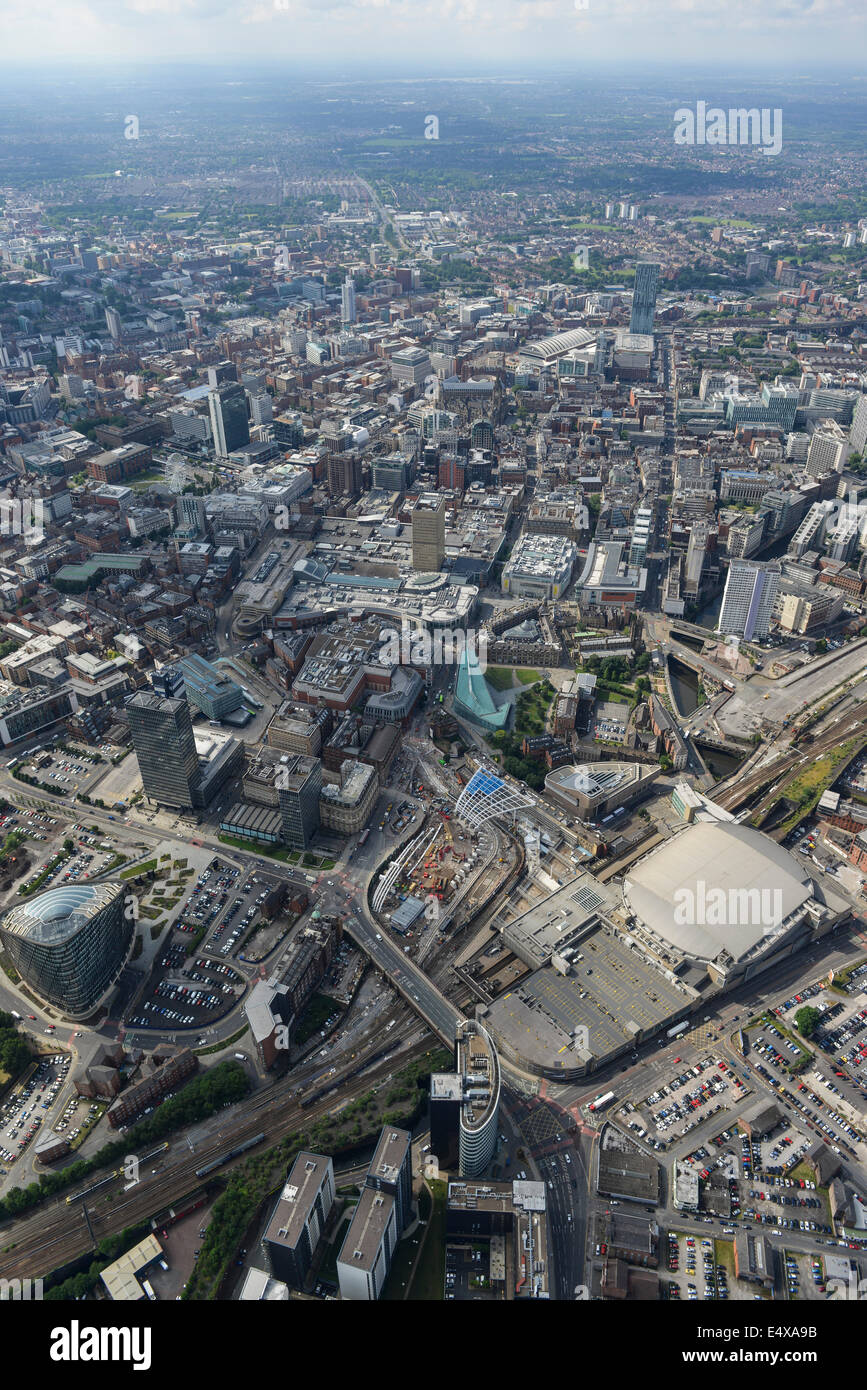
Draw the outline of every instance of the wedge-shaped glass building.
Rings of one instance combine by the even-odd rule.
[[[93,1011],[118,976],[125,961],[134,929],[134,921],[125,913],[126,891],[120,883],[70,884],[52,889],[9,910],[0,926],[0,941],[23,980],[39,997],[72,1018],[85,1018]]]

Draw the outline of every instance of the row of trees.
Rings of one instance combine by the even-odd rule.
[[[0,1069],[13,1079],[21,1073],[31,1060],[31,1053],[26,1039],[17,1031],[16,1023],[11,1014],[0,1010]]]
[[[0,1201],[0,1220],[19,1215],[59,1192],[75,1185],[97,1170],[121,1161],[127,1156],[181,1129],[204,1120],[220,1109],[241,1100],[250,1087],[244,1069],[236,1061],[226,1061],[194,1079],[177,1095],[166,1101],[122,1137],[103,1146],[93,1158],[76,1162],[59,1171],[44,1174],[25,1188],[15,1187]]]
[[[285,1175],[298,1153],[304,1149],[331,1154],[373,1139],[382,1123],[411,1126],[424,1103],[430,1073],[449,1064],[448,1054],[439,1050],[421,1057],[396,1074],[385,1098],[386,1104],[397,1107],[380,1116],[376,1092],[371,1090],[350,1103],[338,1116],[326,1117],[303,1130],[288,1135],[272,1148],[258,1153],[230,1173],[226,1189],[214,1205],[206,1237],[192,1276],[183,1295],[188,1300],[211,1300],[215,1298],[244,1235],[258,1208],[277,1183],[285,1181]]]

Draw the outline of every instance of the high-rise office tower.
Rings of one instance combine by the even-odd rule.
[[[258,426],[269,424],[273,418],[273,401],[267,390],[250,394],[250,416],[252,424]]]
[[[201,776],[189,706],[185,699],[165,698],[154,692],[139,691],[126,701],[130,732],[142,779],[144,791],[149,798],[162,804],[183,808],[193,807]]]
[[[305,1151],[296,1158],[271,1217],[263,1239],[275,1275],[294,1288],[302,1289],[335,1200],[335,1188],[332,1158]]]
[[[412,1200],[412,1136],[409,1131],[385,1126],[381,1132],[365,1181],[365,1187],[387,1193],[395,1198],[397,1209],[396,1216],[398,1232],[402,1232],[410,1220]]]
[[[347,492],[355,497],[362,491],[363,474],[362,460],[355,452],[329,454],[327,462],[327,484],[329,490],[335,497]]]
[[[426,572],[440,572],[445,556],[445,521],[446,503],[444,497],[436,494],[421,494],[412,514],[412,565],[415,570]]]
[[[209,387],[213,390],[222,385],[238,382],[238,374],[236,365],[231,361],[227,359],[208,367],[207,371]]]
[[[282,822],[283,843],[294,849],[307,849],[319,828],[320,820],[319,800],[322,788],[322,765],[318,758],[298,754],[286,753],[281,758],[275,779],[278,801]]]
[[[639,261],[636,266],[630,325],[630,333],[652,334],[653,325],[660,268],[659,262]]]
[[[210,417],[216,454],[224,459],[233,451],[249,443],[250,437],[247,413],[246,392],[239,383],[228,383],[211,390],[208,395]]]
[[[356,322],[357,318],[355,290],[354,282],[351,276],[347,275],[341,289],[341,319],[344,324],[351,324]]]
[[[857,452],[862,453],[867,445],[867,395],[863,395],[858,399],[855,409],[849,436],[849,440],[852,450]]]
[[[432,1153],[436,1155],[441,1171],[449,1171],[457,1165],[459,1150],[459,1126],[460,1112],[463,1100],[463,1087],[461,1075],[455,1073],[436,1073],[431,1075],[429,1112],[430,1118],[430,1141]]]
[[[111,337],[115,341],[119,339],[121,335],[121,319],[119,314],[116,309],[110,307],[105,309],[105,318],[107,327]]]
[[[464,1020],[458,1027],[456,1051],[457,1059],[457,1073],[461,1078],[463,1093],[459,1119],[459,1167],[461,1177],[475,1177],[483,1173],[493,1159],[496,1150],[501,1082],[499,1060],[494,1042],[480,1023]]]
[[[359,1200],[338,1257],[337,1268],[341,1297],[347,1301],[375,1301],[381,1296],[398,1240],[410,1217],[412,1173],[411,1133],[387,1126],[381,1133]]]
[[[182,494],[176,498],[176,513],[178,525],[184,529],[195,529],[197,534],[203,534],[206,528],[206,519],[205,498],[194,494]]]
[[[164,699],[185,699],[185,681],[184,672],[178,664],[170,664],[153,671],[150,676],[150,680],[153,690]]]
[[[126,892],[123,883],[109,883],[67,884],[37,895],[9,910],[0,922],[0,943],[23,980],[38,996],[72,1018],[87,1018],[107,992],[124,965],[135,924],[125,913]]]
[[[471,431],[471,445],[472,449],[493,450],[494,446],[494,431],[492,422],[484,418],[479,418],[473,423]]]
[[[767,565],[743,560],[732,560],[725,587],[719,621],[719,631],[726,635],[737,635],[749,639],[766,637],[769,629],[780,577],[779,565],[772,563]]]

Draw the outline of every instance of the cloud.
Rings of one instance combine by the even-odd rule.
[[[29,64],[35,57],[146,60],[214,60],[302,58],[309,61],[378,60],[387,65],[403,61],[415,70],[433,63],[539,63],[696,62],[739,61],[776,66],[790,62],[840,63],[842,55],[857,54],[867,16],[867,6],[847,0],[683,0],[587,0],[579,9],[574,0],[353,0],[79,0],[46,0],[38,7],[28,0],[2,0],[6,56]]]

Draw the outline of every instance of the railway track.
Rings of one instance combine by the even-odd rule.
[[[174,1146],[185,1145],[128,1193],[115,1188],[110,1194],[97,1193],[91,1206],[86,1198],[68,1205],[65,1194],[40,1207],[32,1216],[13,1219],[0,1230],[0,1242],[13,1246],[0,1254],[0,1278],[42,1277],[90,1251],[101,1238],[140,1223],[168,1205],[174,1204],[202,1185],[194,1172],[227,1150],[264,1131],[266,1144],[271,1144],[327,1115],[335,1103],[333,1088],[342,1087],[340,1097],[350,1101],[386,1078],[398,1066],[402,1066],[433,1049],[437,1044],[431,1039],[414,1044],[401,1056],[388,1058],[347,1087],[341,1083],[365,1067],[365,1058],[359,1058],[351,1073],[335,1074],[332,1091],[305,1109],[293,1094],[297,1089],[297,1077],[251,1100],[230,1131],[221,1131],[198,1144],[192,1153],[181,1138],[173,1141]],[[247,1156],[242,1155],[219,1169],[220,1175],[228,1173]],[[280,1113],[281,1101],[287,1107]]]
[[[867,716],[867,703],[861,703],[841,717],[835,725],[818,736],[808,748],[790,750],[774,763],[757,769],[735,785],[726,789],[718,798],[720,804],[730,811],[742,805],[760,790],[765,792],[756,809],[757,813],[766,810],[772,801],[784,793],[786,785],[795,779],[803,769],[838,746],[840,742],[862,732]]]

